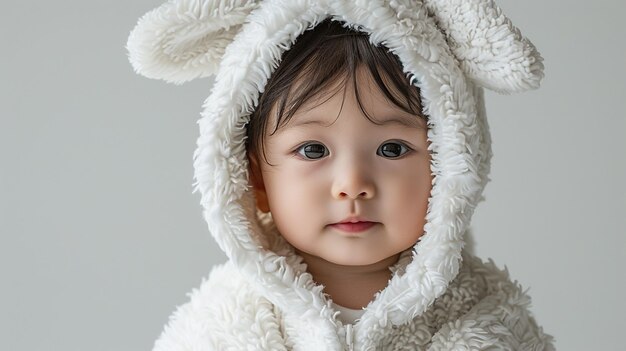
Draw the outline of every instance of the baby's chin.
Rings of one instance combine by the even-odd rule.
[[[296,249],[296,253],[302,257],[307,264],[322,264],[328,267],[335,267],[338,269],[346,268],[344,269],[356,269],[364,271],[382,269],[387,268],[397,263],[401,253],[397,253],[390,256],[384,256],[368,254],[357,254],[351,253],[341,254],[336,252],[332,254],[318,255],[311,253],[307,253],[300,250]]]
[[[340,266],[353,267],[357,267],[368,268],[377,266],[381,267],[388,267],[398,262],[399,254],[392,255],[394,256],[379,258],[381,257],[351,257],[336,259],[333,260],[333,263]]]

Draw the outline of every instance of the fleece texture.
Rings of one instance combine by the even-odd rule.
[[[484,88],[506,94],[536,89],[543,77],[543,60],[540,54],[491,0],[276,0],[254,1],[232,0],[173,0],[142,16],[128,38],[129,59],[137,73],[176,84],[215,74],[215,80],[198,122],[200,131],[194,158],[194,191],[199,191],[207,228],[230,261],[216,268],[190,296],[190,301],[176,310],[155,344],[157,350],[552,350],[552,337],[543,333],[528,310],[530,300],[518,284],[491,262],[483,262],[464,250],[470,219],[489,179],[491,144],[483,97]],[[434,176],[423,235],[414,247],[403,253],[387,286],[370,302],[360,320],[355,325],[343,325],[337,318],[330,299],[307,271],[304,261],[277,231],[270,215],[257,211],[248,176],[248,165],[245,146],[246,126],[269,77],[279,64],[282,54],[291,47],[299,35],[328,18],[368,34],[372,45],[383,44],[399,57],[410,81],[421,89],[424,114],[428,115],[428,137],[432,154],[431,170]]]

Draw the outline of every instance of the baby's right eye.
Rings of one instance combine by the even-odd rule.
[[[295,151],[306,159],[311,159],[313,160],[318,159],[328,154],[326,147],[324,145],[317,143],[309,143],[301,146]]]

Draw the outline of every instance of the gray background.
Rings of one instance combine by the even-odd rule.
[[[162,3],[155,0],[129,1],[59,1],[49,2],[6,2],[0,16],[1,55],[0,154],[0,350],[149,350],[175,306],[187,301],[186,293],[199,284],[211,266],[225,259],[206,231],[197,194],[192,194],[192,155],[198,133],[196,121],[211,84],[209,79],[176,86],[134,75],[123,47],[139,16]],[[494,159],[491,182],[473,220],[477,255],[493,258],[500,266],[506,264],[512,276],[531,291],[534,315],[547,332],[555,336],[559,350],[623,350],[626,278],[626,241],[624,237],[626,211],[625,166],[626,54],[622,14],[626,12],[626,4],[619,1],[498,1],[503,10],[544,55],[547,75],[541,90],[513,96],[487,95],[487,105],[493,136]]]

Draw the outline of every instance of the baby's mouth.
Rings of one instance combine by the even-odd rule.
[[[331,225],[332,228],[345,232],[350,233],[360,233],[364,232],[377,224],[377,222],[363,221],[358,222],[352,222],[336,223]]]

